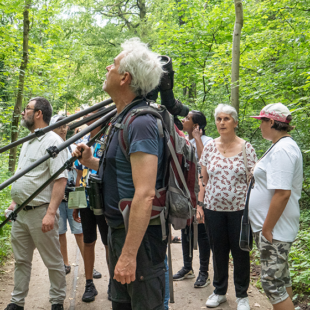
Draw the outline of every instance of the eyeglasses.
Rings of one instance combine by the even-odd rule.
[[[22,112],[25,113],[26,110],[36,110],[32,108],[25,107]]]

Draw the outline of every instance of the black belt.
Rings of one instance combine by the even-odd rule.
[[[35,209],[41,207],[45,205],[48,205],[48,203],[43,204],[38,206],[32,206],[28,205],[23,208],[24,211],[34,210]]]

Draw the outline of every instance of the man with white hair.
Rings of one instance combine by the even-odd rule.
[[[90,149],[84,144],[79,144],[73,155],[81,156],[80,163],[92,169],[99,170],[102,177],[105,215],[109,228],[109,238],[108,236],[110,271],[112,281],[111,286],[112,308],[116,310],[125,310],[129,309],[142,310],[164,310],[165,268],[164,262],[166,251],[167,241],[162,239],[160,221],[150,220],[153,200],[155,195],[155,188],[160,188],[163,182],[164,168],[164,139],[160,137],[156,120],[151,114],[142,115],[135,118],[128,128],[128,153],[131,160],[127,160],[119,144],[119,132],[118,125],[132,109],[147,106],[145,96],[159,84],[163,71],[158,55],[150,51],[147,45],[134,38],[122,43],[123,51],[115,58],[113,63],[107,67],[106,79],[102,88],[112,97],[117,109],[117,116],[112,120],[107,142],[107,147],[100,162],[92,156]],[[127,232],[122,214],[119,209],[119,203],[123,198],[132,199]]]

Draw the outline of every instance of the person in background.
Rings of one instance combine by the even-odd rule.
[[[292,117],[288,108],[280,103],[268,105],[262,109],[259,116],[251,116],[261,120],[260,128],[264,139],[272,141],[272,146],[255,166],[254,177],[255,182],[251,192],[249,204],[249,216],[257,247],[260,251],[261,267],[261,283],[266,294],[273,306],[273,310],[295,310],[292,300],[292,285],[288,260],[290,250],[298,232],[300,211],[298,202],[301,196],[303,177],[303,167],[302,154],[298,146],[288,133],[294,128],[290,124]]]
[[[207,124],[206,118],[202,112],[193,110],[182,120],[183,130],[187,132],[190,143],[195,147],[197,160],[199,161],[204,148],[208,143],[212,141],[212,138],[205,136],[205,128]],[[200,267],[199,274],[194,285],[195,288],[200,288],[208,286],[210,282],[208,271],[210,256],[210,248],[209,241],[204,221],[203,210],[202,206],[197,206],[198,232],[199,257],[200,261]],[[193,225],[187,227],[181,231],[182,235],[183,266],[173,277],[174,282],[195,277],[192,267],[193,251],[193,232],[192,234],[191,247],[190,249],[189,236],[189,229],[193,230]]]
[[[237,310],[250,310],[249,301],[247,293],[250,280],[250,260],[249,253],[240,249],[239,244],[239,238],[241,225],[247,188],[247,179],[246,170],[250,171],[256,163],[256,156],[255,151],[251,144],[238,137],[235,132],[238,122],[238,116],[236,111],[232,106],[224,104],[219,104],[215,110],[214,116],[216,125],[220,136],[207,144],[203,151],[200,162],[203,181],[200,185],[200,191],[198,196],[199,204],[203,204],[204,199],[205,211],[205,221],[208,233],[213,256],[214,277],[213,284],[215,288],[214,292],[208,299],[206,303],[206,307],[216,307],[227,300],[226,295],[228,284],[229,253],[232,253],[234,269],[234,282],[238,306]]]
[[[75,187],[77,174],[76,170],[73,166],[68,172],[68,176],[67,185],[65,190],[65,194],[59,207],[60,216],[59,221],[59,233],[60,249],[63,257],[65,270],[66,274],[70,273],[71,269],[68,258],[66,233],[67,231],[67,222],[69,222],[71,233],[74,234],[76,241],[81,253],[82,257],[84,257],[84,251],[83,232],[81,223],[77,223],[73,218],[73,209],[68,209],[68,198],[70,187]],[[53,130],[57,134],[65,141],[68,129],[67,123]],[[50,124],[51,125],[61,120],[65,119],[65,116],[56,115],[52,117]],[[67,149],[68,155],[68,159],[71,159],[71,154],[75,147],[74,145],[70,145]]]
[[[106,252],[106,260],[108,266],[108,245],[107,241],[108,233],[108,226],[106,221],[104,215],[95,215],[93,211],[90,208],[88,195],[86,190],[87,203],[88,207],[84,209],[75,209],[73,212],[73,216],[76,221],[83,224],[82,225],[84,236],[84,261],[86,281],[85,291],[82,297],[82,301],[87,302],[95,301],[95,297],[98,293],[93,282],[93,278],[101,278],[101,273],[100,273],[94,269],[95,255],[95,246],[97,238],[97,227],[99,228],[102,244],[103,242]],[[88,184],[88,179],[90,174],[96,174],[97,171],[90,169],[84,165],[83,165],[78,162],[76,166],[78,173],[76,182],[76,186],[81,186],[86,187]],[[91,148],[94,158],[100,158],[102,154],[101,146],[101,142],[96,142]],[[101,125],[92,130],[90,133],[83,137],[83,143],[86,143],[100,131]],[[104,107],[86,115],[85,117],[88,117],[104,109]],[[109,281],[108,290],[108,298],[110,301],[110,283]],[[100,118],[87,122],[89,126]],[[103,134],[99,139],[99,140],[103,138]]]
[[[50,288],[49,295],[52,310],[64,310],[63,305],[66,295],[66,280],[63,260],[60,249],[58,224],[59,218],[59,206],[63,198],[68,176],[66,169],[50,184],[33,199],[18,215],[16,219],[12,224],[11,237],[11,242],[15,260],[14,281],[14,288],[11,294],[11,302],[4,310],[23,310],[29,287],[34,249],[37,249],[49,273]],[[11,191],[12,202],[8,209],[12,210],[20,205],[64,165],[67,159],[67,151],[61,151],[56,158],[50,158],[25,174],[13,183]],[[47,154],[46,149],[52,146],[59,146],[64,141],[55,133],[51,131],[22,144],[17,171],[29,166]],[[25,127],[33,134],[36,129],[48,127],[52,114],[52,107],[48,100],[42,97],[37,97],[30,100],[22,113],[21,125]]]

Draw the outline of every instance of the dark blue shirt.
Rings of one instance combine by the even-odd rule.
[[[109,226],[116,227],[123,223],[123,218],[118,206],[119,201],[124,198],[133,198],[135,191],[132,176],[131,164],[126,158],[121,149],[119,143],[119,134],[117,130],[111,140],[106,156],[106,164],[103,177],[104,185],[104,193],[105,215]],[[149,114],[139,116],[129,125],[128,132],[129,155],[138,152],[143,152],[149,154],[156,155],[158,158],[158,169],[156,183],[156,189],[162,188],[163,183],[164,155],[164,138],[159,137],[157,122],[155,117]],[[132,109],[137,108],[142,106],[146,106],[146,102],[142,102],[132,108]],[[121,112],[119,118],[124,117]],[[147,169],[144,173],[148,174]]]

